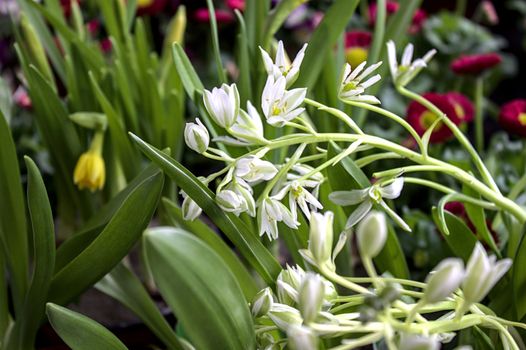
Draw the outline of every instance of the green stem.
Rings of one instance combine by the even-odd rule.
[[[305,97],[304,102],[307,104],[317,108],[322,111],[324,111],[332,115],[341,120],[354,131],[358,134],[364,134],[363,132],[349,115],[337,109],[330,107]]]
[[[476,146],[478,153],[483,152],[484,148],[484,130],[483,97],[483,77],[477,77],[475,85],[475,94],[474,98],[475,106],[475,126]]]
[[[340,276],[333,271],[330,270],[324,267],[320,268],[320,273],[333,282],[338,284],[345,288],[346,288],[360,294],[371,294],[371,292],[367,289]]]
[[[209,13],[212,38],[212,42],[217,69],[219,79],[221,83],[226,83],[227,81],[226,77],[221,60],[219,44],[218,33],[214,7],[212,0],[207,0],[207,4]]]

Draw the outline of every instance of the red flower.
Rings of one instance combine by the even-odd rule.
[[[106,39],[103,39],[99,42],[100,48],[101,49],[103,53],[109,53],[112,49],[112,43],[110,39],[108,38],[104,38]]]
[[[445,94],[451,101],[455,110],[456,116],[460,121],[462,123],[466,123],[471,122],[474,118],[474,108],[472,102],[464,95],[460,93],[456,92],[449,92]]]
[[[371,33],[364,31],[353,31],[345,33],[345,52],[347,60],[351,67],[355,68],[361,63],[367,59],[368,54],[368,50],[371,44],[372,38]]]
[[[231,23],[234,19],[234,15],[229,11],[221,9],[216,9],[215,12],[216,21],[219,23]],[[210,21],[210,17],[209,13],[208,8],[198,8],[194,13],[194,17],[197,21],[202,22],[208,22]]]
[[[412,101],[409,105],[407,111],[407,120],[411,126],[415,129],[421,137],[425,132],[435,121],[438,117],[437,115],[422,105],[415,101]],[[432,93],[427,93],[422,96],[428,100],[436,106],[443,112],[457,125],[461,123],[461,121],[457,115],[452,99],[444,94]],[[430,140],[431,143],[441,143],[451,138],[452,133],[448,127],[441,122],[439,122],[435,127],[431,135]]]
[[[521,136],[526,137],[526,99],[517,99],[509,102],[502,106],[499,117],[499,121],[502,127],[510,133],[514,133]]]
[[[96,36],[98,33],[100,29],[101,24],[99,20],[98,19],[94,19],[86,23],[86,26],[88,31],[92,36]]]
[[[427,15],[425,11],[421,9],[417,9],[413,17],[411,26],[408,30],[410,34],[414,34],[418,33],[421,29],[424,23],[427,18]],[[400,6],[398,2],[390,0],[386,0],[386,9],[387,17],[397,12]],[[373,3],[369,5],[368,14],[369,12],[369,21],[371,26],[374,26],[376,22],[377,12],[377,3]]]
[[[455,201],[449,202],[445,204],[444,209],[456,216],[460,218],[468,227],[475,236],[477,236],[476,228],[471,220],[468,215],[465,206],[462,202]],[[492,226],[492,222],[488,219],[486,219],[486,225],[495,243],[498,244],[499,242],[499,236],[496,231],[493,230]],[[483,241],[483,245],[489,248],[487,244]]]
[[[26,90],[23,86],[19,86],[13,95],[13,99],[17,105],[23,109],[31,109],[32,107],[32,102]]]
[[[226,4],[231,10],[235,10],[236,9],[242,11],[244,11],[245,7],[245,0],[226,0]]]
[[[496,53],[487,53],[489,54],[484,54],[462,55],[456,59],[451,63],[451,69],[457,74],[461,75],[468,74],[477,75],[489,69],[494,67],[500,63],[502,59],[500,55]]]
[[[167,2],[167,0],[141,0],[143,1],[138,1],[137,6],[137,15],[141,16],[145,15],[149,16],[157,14],[163,11],[166,6]]]
[[[60,4],[62,8],[64,16],[68,19],[71,14],[72,8],[72,1],[76,1],[78,3],[81,1],[79,0],[60,0]]]

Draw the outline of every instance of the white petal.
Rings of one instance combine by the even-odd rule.
[[[365,89],[366,89],[380,80],[381,80],[381,78],[380,74],[378,74],[370,78],[364,82],[360,84],[361,87]]]
[[[270,75],[273,73],[273,68],[274,64],[269,54],[260,46],[259,48],[260,50],[263,61],[267,74]]]
[[[357,204],[361,202],[366,198],[369,188],[357,190],[347,191],[336,191],[329,194],[329,199],[334,203],[341,206],[346,206],[353,205]]]
[[[392,78],[395,79],[397,74],[398,66],[396,54],[396,48],[395,44],[391,39],[387,44],[388,61],[391,73]]]
[[[366,66],[367,62],[365,61],[361,63],[352,71],[352,72],[348,79],[350,81],[354,80],[363,69]]]
[[[414,47],[412,43],[410,43],[405,47],[401,60],[401,65],[406,67],[410,66],[412,60],[414,49]]]
[[[355,209],[348,219],[345,228],[347,229],[352,227],[365,217],[372,207],[372,203],[371,200],[366,200]]]
[[[281,40],[278,42],[278,46],[276,54],[275,63],[279,68],[281,70],[285,69],[287,65],[287,60],[285,55],[284,46],[283,48],[283,43]]]
[[[358,81],[360,81],[373,72],[382,64],[382,61],[378,62],[377,63],[370,66],[361,73],[357,78]]]
[[[379,188],[381,193],[383,198],[392,199],[399,197],[400,194],[403,188],[404,183],[404,179],[405,178],[401,177],[400,178],[396,178],[392,183],[387,186]]]

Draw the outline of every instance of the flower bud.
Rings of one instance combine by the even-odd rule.
[[[470,303],[480,302],[507,271],[508,271],[512,264],[511,259],[504,259],[496,263],[496,257],[492,255],[493,256],[488,257],[487,253],[480,242],[477,242],[467,265],[465,278],[462,284],[462,288],[464,295],[466,301]]]
[[[406,350],[440,350],[440,342],[434,337],[427,337],[420,335],[401,333],[400,340],[398,348]]]
[[[214,87],[212,91],[205,90],[203,96],[203,100],[206,108],[209,114],[218,125],[226,129],[230,128],[235,122],[239,114],[240,102],[239,93],[235,84],[230,85],[223,84],[219,89]]]
[[[202,210],[193,199],[192,199],[183,191],[180,192],[184,199],[181,208],[183,216],[183,219],[187,221],[192,221],[196,219],[202,212]]]
[[[322,279],[320,275],[311,272],[307,272],[300,287],[298,297],[299,295],[298,305],[305,324],[313,322],[321,310],[325,295],[325,287]]]
[[[423,297],[424,301],[428,303],[435,303],[443,300],[453,293],[458,288],[464,277],[464,269],[462,260],[457,258],[448,258],[441,261],[428,276],[426,280],[427,285]]]
[[[271,290],[267,287],[256,294],[252,303],[251,308],[252,315],[257,318],[257,317],[261,317],[267,314],[271,308],[273,303],[273,299]]]
[[[200,154],[204,153],[208,149],[210,139],[208,130],[197,117],[196,120],[197,123],[186,123],[184,134],[185,141],[188,147]]]
[[[239,195],[233,191],[229,190],[221,190],[216,196],[216,201],[223,210],[227,212],[232,212],[238,215],[242,212],[246,210],[246,203],[242,196]]]
[[[331,257],[333,238],[333,220],[334,214],[329,211],[324,214],[313,212],[311,214],[309,239],[308,248],[315,262],[319,265],[330,261]]]
[[[305,275],[305,271],[299,266],[293,267],[287,266],[287,269],[283,270],[279,275],[277,279],[277,291],[278,299],[281,303],[289,305],[293,305],[297,302],[298,298],[298,291],[303,279]]]
[[[301,325],[303,321],[299,311],[296,309],[290,306],[282,304],[274,303],[268,313],[268,315],[275,325],[282,330],[287,331],[288,328],[294,325]]]
[[[250,183],[255,182],[262,180],[267,181],[271,179],[276,175],[278,171],[275,166],[271,163],[267,161],[262,160],[255,156],[248,156],[241,159],[237,161],[235,173],[236,176],[241,178]]]
[[[385,244],[387,237],[387,227],[385,215],[383,212],[377,211],[371,211],[359,224],[356,231],[359,250],[364,257],[373,258],[379,254]]]
[[[312,330],[307,327],[303,326],[291,326],[287,331],[288,345],[291,350],[314,350],[318,349],[318,339]]]

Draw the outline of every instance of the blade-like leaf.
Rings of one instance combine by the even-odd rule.
[[[14,299],[15,311],[18,311],[22,304],[27,289],[28,279],[28,244],[24,200],[19,172],[19,166],[16,154],[16,150],[9,127],[2,113],[0,111],[0,223],[0,235],[4,246],[7,263],[11,273],[12,295]]]
[[[272,255],[263,245],[255,234],[247,225],[234,215],[224,212],[216,203],[212,192],[197,179],[193,174],[172,158],[132,134],[132,137],[144,154],[164,170],[168,176],[174,180],[203,210],[222,231],[238,249],[240,252],[267,283],[273,284],[281,270],[280,265]]]
[[[202,221],[198,219],[191,221],[184,220],[181,209],[173,202],[167,198],[163,198],[162,201],[168,219],[172,225],[180,227],[194,234],[202,240],[220,256],[235,276],[242,289],[245,296],[248,301],[252,300],[253,296],[259,291],[252,276],[241,262],[238,257],[218,234]]]
[[[514,308],[516,312],[516,319],[521,321],[526,314],[526,298],[524,297],[526,294],[526,235],[524,231],[522,237],[522,238],[513,261],[512,279],[513,287]]]
[[[119,339],[103,326],[87,317],[52,303],[47,303],[47,313],[50,323],[54,329],[69,347],[73,350],[92,350],[96,349],[105,350],[127,350],[127,348]]]
[[[165,300],[175,313],[190,340],[197,349],[238,349],[242,350],[255,348],[255,333],[251,315],[240,288],[235,278],[223,261],[212,249],[194,236],[180,229],[166,227],[146,230],[144,245],[146,258],[159,289]]]
[[[117,265],[114,269],[95,285],[96,288],[106,294],[116,299],[136,314],[165,345],[171,349],[184,349],[171,326],[167,322],[146,290],[139,279],[126,267],[122,263]]]
[[[442,223],[439,218],[437,208],[433,208],[432,212],[434,220],[446,241],[448,245],[455,255],[461,258],[466,262],[469,258],[477,241],[477,239],[467,225],[459,218],[444,210],[444,222],[448,229],[449,233],[444,232]]]
[[[142,232],[148,225],[158,203],[163,185],[163,173],[158,173],[143,181],[128,197],[104,229],[90,245],[56,274],[52,281],[49,300],[58,303],[66,303],[96,282],[106,274],[124,257],[139,238]]]

